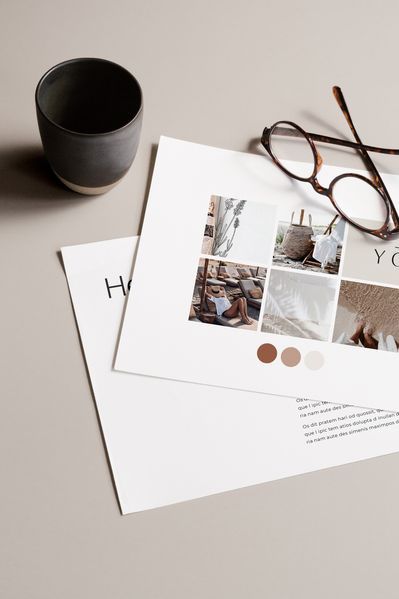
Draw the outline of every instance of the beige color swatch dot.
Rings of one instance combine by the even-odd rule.
[[[281,359],[284,365],[288,366],[289,367],[294,367],[300,363],[301,357],[299,350],[293,347],[289,347],[284,349],[281,355]]]
[[[304,361],[306,366],[311,370],[318,370],[323,367],[325,361],[324,357],[322,353],[318,351],[310,351],[305,357]]]

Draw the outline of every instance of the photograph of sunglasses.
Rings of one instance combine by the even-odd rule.
[[[399,233],[399,216],[380,174],[369,154],[373,152],[384,154],[399,155],[399,149],[387,149],[363,144],[355,128],[342,92],[339,87],[333,86],[333,94],[356,140],[352,142],[336,138],[308,132],[292,121],[278,121],[270,127],[265,127],[261,139],[261,143],[277,166],[289,176],[299,181],[310,183],[316,192],[329,198],[336,211],[351,225],[364,232],[384,240],[388,239]],[[314,141],[351,148],[358,151],[366,168],[370,174],[370,179],[358,173],[348,172],[334,178],[328,187],[321,185],[317,177],[324,163]],[[301,159],[307,162],[292,162],[293,158],[288,158],[290,151],[287,141],[294,141],[301,146]],[[363,213],[366,205],[372,212],[376,227],[370,228],[365,224]],[[358,207],[359,214],[353,215],[352,210],[354,199]]]

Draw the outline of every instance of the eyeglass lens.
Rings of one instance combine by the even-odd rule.
[[[384,198],[374,186],[371,181],[350,175],[337,179],[332,188],[332,196],[337,206],[342,213],[353,222],[371,230],[381,228],[384,224],[388,213],[388,209]]]
[[[310,178],[314,172],[315,166],[315,158],[312,147],[307,139],[299,129],[288,123],[280,123],[272,128],[269,139],[270,149],[274,157],[285,170],[292,175],[301,179],[306,180]]]

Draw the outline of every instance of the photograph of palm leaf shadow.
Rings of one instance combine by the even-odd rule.
[[[262,331],[276,334],[327,341],[330,336],[330,331],[332,326],[337,280],[331,277],[272,269],[268,287],[262,324]]]

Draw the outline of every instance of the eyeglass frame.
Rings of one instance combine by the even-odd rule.
[[[289,176],[297,180],[310,183],[316,192],[329,198],[337,213],[346,221],[357,229],[381,239],[386,240],[399,233],[399,216],[386,187],[375,165],[368,152],[374,152],[393,155],[399,155],[399,149],[388,149],[363,144],[354,125],[341,89],[337,86],[333,86],[333,94],[356,140],[353,142],[323,135],[307,132],[303,128],[291,121],[278,121],[270,127],[265,127],[261,139],[261,143],[276,165]],[[360,224],[348,217],[337,204],[333,196],[334,185],[339,181],[349,177],[358,178],[372,186],[382,198],[386,208],[386,217],[382,226],[377,229],[371,229]],[[367,169],[371,175],[371,179],[357,173],[350,172],[339,175],[333,179],[328,187],[322,186],[317,178],[323,163],[322,158],[313,141],[348,147],[358,150]],[[312,151],[314,158],[314,168],[312,174],[308,177],[301,177],[292,173],[285,168],[274,154],[270,142],[270,138],[274,131],[277,134],[296,137],[304,136]],[[394,228],[389,231],[391,220]],[[282,127],[282,125],[289,125],[290,129]],[[282,130],[277,133],[276,128]]]

